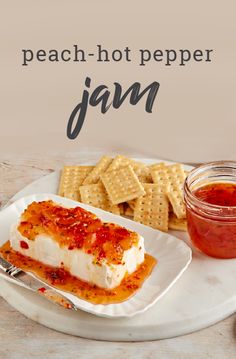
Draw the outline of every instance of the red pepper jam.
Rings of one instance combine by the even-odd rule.
[[[24,241],[20,241],[20,247],[24,249],[29,249],[29,248],[28,244]]]
[[[236,219],[227,217],[226,215],[230,207],[236,206],[236,185],[229,183],[212,183],[199,188],[193,192],[193,195],[202,201],[212,205],[221,206],[219,215],[213,217],[208,215],[203,211],[195,210],[187,206],[187,213],[188,229],[191,239],[196,247],[208,255],[218,258],[236,258]]]
[[[61,247],[65,247],[69,250],[78,249],[82,249],[87,253],[95,256],[95,260],[98,264],[102,259],[106,259],[108,263],[122,264],[122,260],[124,251],[129,249],[134,245],[138,243],[138,235],[134,232],[128,230],[118,225],[110,223],[104,223],[93,214],[79,207],[71,208],[66,208],[58,205],[51,201],[43,201],[41,202],[34,202],[29,205],[22,215],[18,229],[21,234],[30,240],[34,240],[37,235],[41,234],[45,234],[50,236],[59,243]]]

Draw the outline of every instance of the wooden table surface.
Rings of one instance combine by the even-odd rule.
[[[0,358],[8,359],[28,358],[65,359],[70,358],[113,359],[120,358],[124,359],[133,358],[138,359],[142,358],[185,359],[199,359],[203,358],[222,359],[236,359],[236,314],[215,325],[200,331],[180,337],[158,341],[131,343],[94,341],[66,335],[44,327],[26,318],[0,298]],[[76,164],[92,160],[98,155],[94,154],[89,156],[81,153],[54,154],[25,156],[16,155],[0,156],[0,206],[4,206],[13,195],[28,184],[44,175],[61,168],[65,164]]]

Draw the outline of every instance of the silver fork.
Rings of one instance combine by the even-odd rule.
[[[0,269],[4,274],[6,276],[13,278],[15,282],[21,284],[26,288],[39,294],[44,295],[44,297],[55,304],[57,304],[67,309],[77,310],[77,308],[71,301],[61,294],[38,279],[25,272],[19,268],[13,265],[6,260],[0,257]]]
[[[0,269],[5,270],[3,271],[9,275],[14,277],[16,275],[20,272],[22,271],[20,270],[22,269],[18,268],[7,261],[0,257]]]

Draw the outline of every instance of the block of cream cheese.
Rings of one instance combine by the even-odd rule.
[[[50,201],[32,202],[22,215],[18,224],[13,226],[10,235],[10,239],[11,247],[22,254],[28,256],[45,264],[60,268],[64,268],[72,274],[80,279],[103,288],[112,289],[119,285],[126,274],[133,273],[144,260],[145,249],[143,237],[118,225],[110,223],[104,223],[93,214],[79,207],[73,208],[64,208]]]

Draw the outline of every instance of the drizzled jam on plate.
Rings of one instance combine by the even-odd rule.
[[[0,255],[11,263],[25,271],[33,273],[48,284],[63,291],[69,292],[80,298],[95,304],[104,304],[119,303],[126,300],[135,294],[141,287],[146,278],[150,275],[157,261],[152,256],[145,254],[144,262],[140,264],[136,271],[124,278],[119,286],[110,290],[97,287],[99,286],[92,285],[73,276],[69,272],[62,268],[57,268],[46,265],[29,257],[23,255],[11,249],[9,241],[0,248]]]

